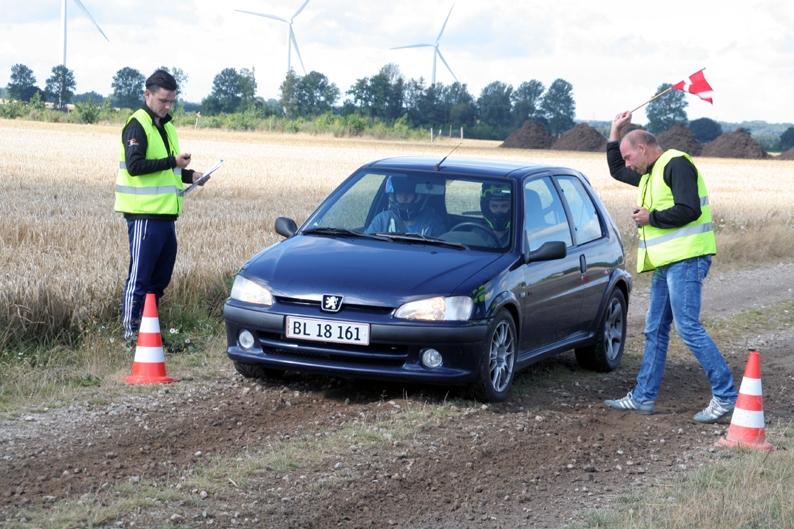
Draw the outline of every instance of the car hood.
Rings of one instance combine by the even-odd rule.
[[[376,306],[397,306],[407,301],[427,296],[461,294],[454,291],[462,282],[503,255],[498,253],[463,250],[438,246],[357,239],[299,235],[286,240],[267,249],[255,256],[242,270],[243,276],[266,283],[275,296],[320,300],[323,294],[343,295],[346,303]]]

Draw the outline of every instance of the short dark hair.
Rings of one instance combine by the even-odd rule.
[[[158,69],[146,80],[145,84],[146,90],[155,91],[160,88],[162,88],[171,91],[175,91],[178,89],[176,80],[170,73],[162,69]]]

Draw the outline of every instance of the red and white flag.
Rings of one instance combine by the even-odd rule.
[[[711,96],[713,92],[712,88],[705,78],[703,72],[704,68],[689,76],[689,80],[683,80],[673,85],[672,88],[678,90],[689,92],[712,104],[713,104],[713,100]]]

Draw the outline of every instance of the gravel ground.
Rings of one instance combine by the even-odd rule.
[[[624,394],[633,384],[633,366],[606,375],[579,371],[571,353],[535,365],[518,376],[514,392],[506,404],[484,406],[438,389],[407,388],[316,377],[290,376],[278,383],[243,380],[229,369],[210,380],[189,380],[131,395],[123,393],[100,405],[87,403],[57,409],[33,408],[0,423],[0,527],[22,527],[32,511],[77,502],[110,503],[119,484],[144,484],[189,495],[190,501],[160,501],[149,509],[130,509],[95,527],[393,527],[416,528],[559,527],[585,516],[589,510],[610,504],[618,496],[662,483],[725,454],[711,447],[726,425],[701,426],[690,419],[709,399],[707,382],[694,360],[670,361],[655,415],[649,417],[606,410],[600,401]],[[724,318],[746,309],[773,305],[793,299],[794,263],[747,271],[716,273],[706,283],[704,317]],[[721,345],[739,383],[746,359],[745,343],[760,347],[763,355],[765,409],[768,427],[790,422],[794,408],[794,331],[780,329],[764,335],[743,337],[743,343]],[[317,455],[287,464],[264,464],[239,484],[234,481],[182,490],[182,485],[212,461],[266,460],[268,450],[291,445],[318,446]],[[641,343],[642,316],[647,304],[647,292],[640,288],[631,296],[629,344]],[[384,425],[412,424],[412,418],[446,402],[445,414],[393,438]],[[364,442],[352,432],[373,431],[379,442]]]

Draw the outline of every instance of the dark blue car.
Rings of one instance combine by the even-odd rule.
[[[481,401],[501,401],[507,397],[517,370],[554,353],[573,349],[582,367],[606,372],[617,367],[623,353],[631,275],[624,270],[623,246],[614,223],[583,174],[563,167],[509,163],[490,160],[448,160],[408,157],[387,159],[365,165],[343,182],[299,228],[291,218],[277,218],[274,229],[287,239],[258,253],[240,269],[224,309],[229,355],[238,371],[246,377],[278,376],[286,371],[315,372],[351,377],[470,386]]]

